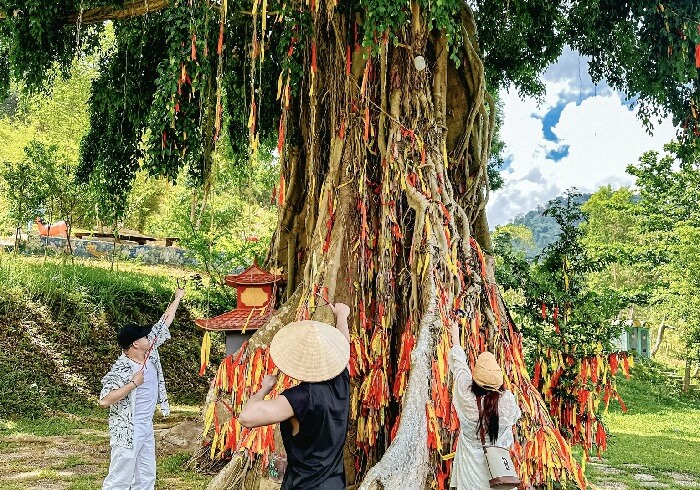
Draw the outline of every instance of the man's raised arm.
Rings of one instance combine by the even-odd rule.
[[[175,313],[183,296],[185,292],[184,289],[178,288],[175,292],[174,299],[169,305],[161,318],[161,320],[166,326],[170,326],[175,317]]]

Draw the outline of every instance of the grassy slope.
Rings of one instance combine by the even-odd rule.
[[[109,271],[108,264],[77,262],[73,265],[54,260],[16,258],[0,253],[0,369],[3,375],[0,379],[0,418],[35,417],[52,410],[76,413],[94,410],[96,399],[90,399],[100,391],[100,380],[121,351],[114,340],[119,325],[126,321],[153,323],[160,317],[171,298],[175,284],[174,277],[187,275],[186,271],[142,267],[135,264],[120,264],[117,271]],[[171,328],[173,339],[160,349],[170,396],[178,403],[200,404],[208,388],[208,379],[198,377],[200,334],[195,328],[192,319],[205,314],[218,314],[231,305],[221,295],[207,294],[203,291],[191,290],[187,294]],[[59,375],[55,360],[50,359],[47,351],[53,353],[67,368],[85,381],[85,396],[81,396],[74,384]],[[30,331],[39,332],[44,339],[44,349],[30,341]]]

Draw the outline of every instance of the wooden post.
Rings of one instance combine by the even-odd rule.
[[[652,350],[651,349],[650,357],[654,357],[658,351],[662,342],[664,333],[667,327],[665,323],[665,316],[664,316],[659,327],[655,344]]]
[[[691,365],[690,352],[686,352],[685,366],[683,382],[683,392],[687,393],[690,387],[690,383]]]

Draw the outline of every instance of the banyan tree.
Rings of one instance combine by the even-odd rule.
[[[191,180],[208,192],[212,153],[222,140],[245,158],[257,159],[262,141],[274,139],[281,169],[277,188],[278,224],[266,266],[282,269],[289,280],[277,313],[237,352],[219,365],[207,402],[201,466],[222,469],[209,488],[256,488],[279,444],[273,427],[244,430],[234,416],[267,372],[275,370],[267,350],[273,334],[288,321],[306,318],[331,320],[327,301],[351,304],[351,418],[346,447],[346,472],[350,483],[364,489],[445,488],[459,426],[450,402],[446,323],[460,321],[469,358],[488,348],[496,355],[523,410],[513,455],[525,485],[548,489],[559,485],[586,488],[585,477],[532,383],[523,357],[521,333],[509,314],[496,284],[485,207],[489,197],[490,153],[497,111],[492,94],[509,85],[530,96],[543,93],[539,76],[567,44],[588,58],[590,74],[633,100],[646,124],[671,113],[686,151],[694,151],[698,128],[698,70],[700,61],[700,1],[535,0],[139,0],[110,2],[103,0],[0,0],[0,92],[6,93],[11,78],[22,82],[25,90],[39,90],[77,54],[94,48],[106,20],[113,20],[114,47],[103,54],[90,99],[91,126],[81,148],[81,177],[100,188],[106,206],[117,216],[139,167],[174,180],[185,167]],[[582,424],[596,415],[588,411],[578,415]],[[294,381],[281,378],[280,390]]]

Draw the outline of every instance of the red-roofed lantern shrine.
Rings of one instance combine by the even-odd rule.
[[[237,307],[233,310],[212,318],[194,320],[197,326],[204,330],[213,332],[222,331],[226,333],[226,349],[227,355],[237,352],[244,342],[249,339],[256,330],[264,325],[275,311],[275,301],[277,284],[283,285],[286,281],[286,277],[281,274],[274,274],[258,267],[256,262],[242,272],[225,276],[226,285],[237,288]]]

